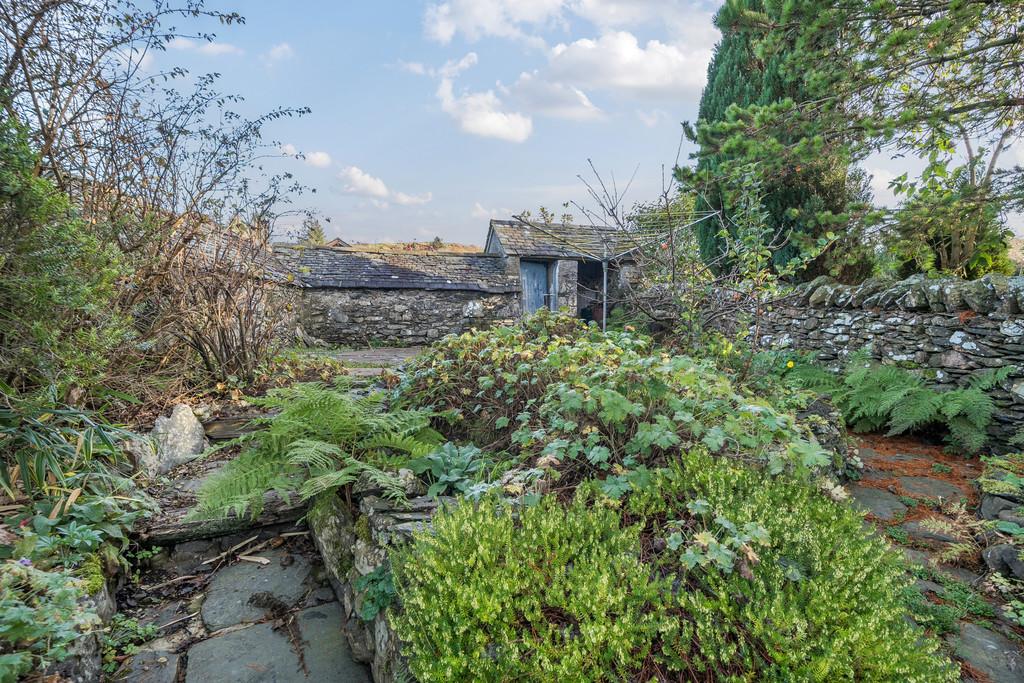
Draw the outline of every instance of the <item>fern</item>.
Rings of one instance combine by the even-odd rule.
[[[245,446],[242,454],[200,488],[198,506],[194,516],[209,517],[251,514],[254,518],[262,511],[265,492],[275,491],[287,501],[295,494],[302,500],[349,485],[362,477],[383,490],[385,496],[399,502],[404,498],[403,487],[396,476],[387,472],[433,450],[441,439],[429,426],[431,412],[424,410],[388,411],[383,394],[353,397],[344,384],[329,386],[317,382],[272,390],[266,397],[251,401],[274,414],[256,421],[263,429],[239,438],[230,444]]]
[[[975,373],[965,388],[941,391],[929,387],[921,376],[901,368],[881,364],[871,359],[866,349],[851,355],[838,377],[826,369],[812,365],[795,367],[786,376],[798,386],[829,394],[849,425],[856,431],[886,431],[889,436],[940,425],[947,429],[946,439],[951,447],[971,453],[981,450],[987,441],[987,430],[995,412],[995,405],[987,392],[1016,372],[1017,367],[1009,366]]]

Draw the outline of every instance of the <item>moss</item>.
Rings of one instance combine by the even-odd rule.
[[[372,543],[372,539],[370,530],[368,517],[364,515],[359,517],[355,523],[354,530],[356,537],[366,543]]]
[[[106,577],[103,571],[103,564],[101,559],[98,554],[94,553],[85,557],[77,569],[75,573],[82,581],[82,588],[85,594],[90,596],[95,595],[103,589],[106,583]]]

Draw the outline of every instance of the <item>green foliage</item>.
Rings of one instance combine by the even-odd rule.
[[[143,626],[139,624],[137,620],[121,614],[115,614],[103,634],[102,640],[103,652],[103,669],[108,675],[116,672],[120,666],[119,657],[127,655],[133,655],[138,652],[139,646],[155,638],[159,632],[159,627],[154,623]]]
[[[0,381],[20,391],[31,391],[54,384],[61,393],[74,385],[85,386],[102,379],[110,351],[128,335],[125,323],[114,311],[115,282],[121,274],[118,253],[70,211],[69,200],[58,192],[48,180],[35,175],[36,157],[30,150],[23,133],[11,120],[0,120],[0,242]]]
[[[653,577],[639,559],[638,527],[622,528],[617,512],[576,503],[564,508],[549,498],[517,513],[489,498],[478,505],[467,503],[435,515],[432,533],[419,535],[414,544],[393,554],[392,562],[403,610],[391,616],[414,675],[421,681],[571,680],[576,681],[627,680],[643,663],[666,620],[662,597],[669,589],[667,582]]]
[[[659,572],[668,572],[683,585],[667,598],[679,620],[664,632],[658,662],[671,670],[688,671],[701,680],[890,680],[923,681],[955,680],[955,671],[937,655],[937,643],[905,623],[901,590],[908,584],[899,557],[863,528],[858,514],[823,497],[812,486],[784,477],[772,477],[740,464],[695,453],[687,455],[657,475],[653,486],[632,496],[627,503],[628,518],[646,520],[653,535],[662,537],[680,524],[702,529],[712,512],[736,528],[747,537],[741,572],[732,571],[714,562],[689,570],[667,543],[664,551],[650,559]]]
[[[445,339],[413,364],[397,393],[403,404],[430,406],[452,422],[451,430],[456,436],[513,449],[536,465],[557,471],[563,486],[594,476],[605,478],[609,492],[623,493],[646,480],[646,471],[680,447],[702,444],[717,453],[766,464],[772,472],[816,470],[834,464],[806,429],[790,415],[776,411],[768,401],[739,394],[711,363],[651,351],[651,340],[625,332],[602,333],[572,320],[543,312],[517,327],[469,333]]]
[[[984,466],[982,474],[977,481],[981,492],[996,495],[1024,496],[1024,454],[1017,453],[1000,456],[982,456]]]
[[[387,609],[395,602],[396,594],[393,577],[389,567],[382,565],[373,571],[355,580],[353,586],[359,594],[360,605],[358,611],[360,618],[364,621],[372,621],[381,612]]]
[[[265,492],[273,490],[286,497],[297,494],[304,500],[351,484],[363,476],[383,489],[384,495],[396,500],[404,500],[404,487],[392,472],[412,458],[423,457],[437,446],[440,437],[429,427],[430,412],[423,410],[387,410],[383,394],[355,398],[344,385],[327,386],[316,382],[271,390],[266,397],[251,401],[273,414],[257,421],[266,428],[235,440],[246,447],[242,454],[228,464],[220,474],[206,482],[199,492],[199,505],[194,514],[204,516],[251,513],[254,518],[261,511]]]
[[[119,443],[128,437],[127,432],[104,422],[100,416],[74,407],[60,405],[53,394],[27,398],[14,392],[0,384],[0,490],[14,498],[14,482],[11,475],[13,466],[20,468],[18,480],[28,494],[40,494],[50,478],[63,485],[69,484],[65,473],[85,469],[98,469],[105,465],[115,465],[125,460]]]
[[[700,104],[697,131],[690,131],[692,139],[700,145],[696,169],[681,169],[678,176],[699,193],[698,208],[703,211],[721,211],[731,220],[737,208],[738,171],[750,161],[742,149],[726,144],[736,112],[748,106],[767,106],[785,99],[800,99],[806,90],[800,73],[786,72],[784,49],[766,58],[756,50],[757,35],[745,24],[749,15],[777,15],[776,4],[759,0],[739,0],[725,3],[716,14],[715,23],[722,35],[712,60]],[[815,247],[816,239],[833,231],[838,224],[848,223],[847,206],[851,201],[866,199],[864,173],[850,169],[843,155],[822,155],[811,162],[759,170],[764,193],[760,200],[765,212],[766,247],[770,247],[774,266],[782,266],[802,252],[810,253],[810,261],[799,276],[809,279],[826,271],[852,281],[870,272],[870,255],[852,225],[845,225],[840,246],[822,255]],[[729,243],[736,230],[715,221],[704,221],[696,226],[701,253],[707,263],[720,273],[731,260]]]
[[[81,603],[81,582],[66,572],[48,572],[37,569],[26,561],[8,561],[0,565],[0,683],[15,683],[22,675],[40,671],[50,664],[62,661],[70,654],[69,648],[80,634],[98,623],[98,618]]]
[[[988,437],[986,432],[995,411],[993,400],[986,392],[1016,370],[1011,366],[982,372],[974,376],[967,386],[947,391],[939,391],[930,387],[920,375],[904,369],[871,361],[865,350],[852,355],[840,373],[834,373],[820,366],[803,363],[783,372],[786,380],[797,386],[829,394],[834,404],[841,410],[848,425],[856,431],[870,432],[885,429],[890,436],[938,425],[948,430],[946,439],[950,447],[974,454],[982,449]]]
[[[733,460],[695,453],[678,457],[652,475],[650,484],[621,502],[608,499],[599,482],[584,483],[566,508],[547,496],[533,507],[512,508],[489,497],[479,504],[466,502],[435,517],[432,532],[416,535],[414,543],[391,554],[401,609],[390,614],[419,680],[647,680],[640,672],[660,671],[669,678],[717,681],[865,680],[954,681],[957,671],[939,655],[937,642],[906,622],[903,590],[909,584],[900,558],[862,527],[860,515],[823,497],[813,486],[785,477],[774,477]]]
[[[458,446],[449,442],[424,457],[415,459],[409,462],[409,469],[418,474],[429,473],[431,482],[427,495],[436,496],[448,493],[454,494],[467,493],[490,461],[477,447],[471,445],[465,446]]]

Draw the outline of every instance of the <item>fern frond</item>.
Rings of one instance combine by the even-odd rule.
[[[338,446],[320,441],[309,439],[300,439],[291,443],[286,452],[286,462],[290,465],[303,465],[315,470],[329,470],[336,466],[338,460],[341,456],[341,450]]]

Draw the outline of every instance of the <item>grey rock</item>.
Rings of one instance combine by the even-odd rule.
[[[189,406],[179,403],[173,409],[171,415],[158,417],[150,436],[155,448],[154,453],[143,453],[139,462],[140,469],[149,476],[164,474],[177,466],[193,460],[203,453],[207,445],[204,427],[196,417]]]
[[[824,307],[831,296],[836,285],[830,284],[823,284],[815,289],[811,294],[808,300],[808,304],[812,307],[819,308]]]
[[[1020,504],[1002,497],[989,494],[984,494],[981,499],[979,510],[979,514],[983,519],[990,520],[999,518],[1001,512],[1006,511],[1013,511],[1019,508]]]
[[[987,566],[993,571],[999,572],[1005,575],[1015,577],[1019,579],[1024,579],[1024,563],[1021,559],[1019,550],[1015,546],[1008,544],[1001,544],[985,548],[982,552],[982,558]]]
[[[297,604],[307,590],[307,581],[312,567],[303,556],[294,556],[290,564],[282,565],[281,560],[286,554],[280,551],[259,554],[271,560],[270,564],[264,565],[243,561],[219,571],[212,580],[202,607],[202,618],[210,632],[238,624],[257,621],[265,616],[265,609],[250,603],[251,598],[258,593],[268,593],[289,607]]]
[[[337,602],[301,610],[296,620],[302,640],[302,652],[309,676],[302,671],[299,658],[283,631],[275,631],[270,623],[259,624],[208,639],[192,647],[189,653],[186,683],[210,683],[216,681],[239,683],[308,683],[324,681],[335,681],[343,683],[370,683],[371,679],[366,668],[354,662],[342,632],[343,615]]]
[[[898,478],[898,482],[908,495],[920,498],[940,498],[946,500],[958,500],[965,495],[958,487],[945,481],[928,477],[914,477],[904,476]]]
[[[180,661],[179,655],[173,653],[153,650],[141,650],[132,658],[123,681],[127,683],[175,683],[178,677]]]
[[[901,528],[905,530],[910,537],[922,541],[935,541],[943,543],[951,543],[957,540],[955,537],[943,532],[929,529],[924,526],[920,521],[910,521],[901,525]]]
[[[850,486],[850,493],[856,504],[881,521],[892,521],[905,514],[908,509],[894,494],[880,489],[858,485]]]
[[[985,675],[991,683],[1020,683],[1024,678],[1024,656],[1021,655],[1019,646],[1003,636],[973,623],[961,623],[959,635],[949,635],[947,639],[957,656]]]

